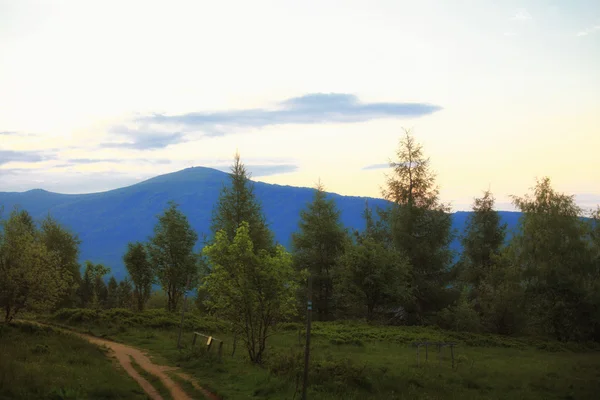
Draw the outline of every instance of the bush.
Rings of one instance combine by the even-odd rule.
[[[153,309],[138,313],[125,309],[94,310],[88,309],[60,309],[50,317],[53,321],[63,323],[67,325],[78,326],[89,328],[97,327],[99,328],[113,330],[128,328],[148,328],[167,329],[178,328],[180,325],[180,315],[167,312],[165,309]],[[207,333],[222,332],[227,329],[227,324],[223,322],[215,320],[204,319],[192,314],[187,314],[184,323],[184,329],[189,330],[196,330]]]

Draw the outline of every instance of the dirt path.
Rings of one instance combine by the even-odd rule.
[[[67,329],[60,328],[31,321],[22,321],[35,324],[49,326],[55,329],[70,333],[80,337],[94,344],[107,347],[129,375],[139,384],[152,400],[164,400],[163,398],[153,386],[132,367],[130,356],[145,370],[149,373],[158,377],[170,392],[174,400],[193,400],[177,383],[172,380],[166,372],[174,372],[182,378],[188,381],[209,400],[220,400],[217,396],[209,392],[204,389],[188,375],[181,372],[175,367],[163,366],[154,364],[146,354],[139,349],[123,344],[81,333]]]

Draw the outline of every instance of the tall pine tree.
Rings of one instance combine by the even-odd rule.
[[[347,234],[340,221],[340,214],[333,199],[328,199],[323,186],[319,181],[317,185],[313,201],[300,214],[299,231],[292,235],[292,246],[295,266],[299,269],[308,269],[312,275],[313,301],[316,320],[328,320],[332,318],[333,274],[338,257],[343,253],[347,238]]]
[[[425,316],[442,308],[448,301],[446,287],[448,283],[452,253],[449,247],[452,237],[450,207],[440,202],[438,188],[435,184],[435,176],[430,167],[430,160],[424,156],[422,146],[417,143],[409,131],[405,131],[405,135],[400,142],[397,152],[397,161],[389,163],[394,169],[394,175],[387,177],[387,186],[383,191],[383,196],[394,204],[386,210],[380,210],[380,216],[388,222],[390,237],[396,248],[407,256],[412,268],[412,277],[411,288],[414,299],[407,307],[410,319],[414,323],[422,323]]]
[[[495,198],[489,190],[484,192],[484,196],[476,199],[473,205],[473,211],[468,218],[464,234],[462,240],[463,250],[459,264],[460,272],[460,280],[472,289],[471,295],[476,297],[477,289],[484,278],[490,274],[492,266],[500,255],[506,234],[506,224],[501,224],[499,214],[494,208]]]
[[[249,224],[250,236],[254,247],[254,251],[257,252],[262,249],[270,251],[274,250],[274,240],[272,232],[269,229],[260,204],[255,195],[253,182],[250,179],[249,174],[240,159],[239,153],[236,153],[233,166],[231,167],[230,180],[230,184],[223,187],[220,194],[218,201],[213,211],[211,230],[214,238],[219,230],[224,230],[227,235],[228,239],[232,241],[239,226],[244,221]]]

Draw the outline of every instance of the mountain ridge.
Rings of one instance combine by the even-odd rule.
[[[49,213],[58,221],[76,233],[82,241],[80,261],[89,260],[109,266],[117,279],[124,278],[125,272],[122,257],[129,241],[145,241],[151,236],[159,214],[164,210],[170,200],[175,201],[199,235],[208,234],[213,207],[223,186],[229,182],[229,173],[206,167],[191,167],[181,170],[156,176],[131,185],[102,192],[79,194],[65,194],[50,192],[43,189],[35,189],[24,192],[0,192],[0,206],[4,205],[5,214],[16,205],[30,212],[35,219],[43,218]],[[315,189],[253,181],[255,194],[261,203],[267,220],[278,242],[289,248],[291,233],[297,230],[301,210],[312,200]],[[335,200],[341,215],[341,221],[346,228],[363,229],[365,224],[361,216],[367,202],[372,209],[390,204],[382,198],[347,196],[328,192],[326,196]],[[470,212],[460,211],[452,214],[454,228],[461,234]],[[516,226],[520,212],[500,211],[501,219],[507,223],[510,229]],[[456,238],[452,244],[454,250],[460,250],[460,243]]]

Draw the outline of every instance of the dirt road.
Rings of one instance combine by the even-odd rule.
[[[94,344],[107,347],[112,355],[116,358],[125,370],[143,389],[152,400],[163,400],[163,398],[154,387],[132,367],[130,356],[136,361],[139,366],[149,373],[159,378],[175,400],[193,400],[177,383],[172,380],[166,372],[173,372],[183,379],[188,381],[209,400],[220,400],[217,396],[209,392],[204,389],[188,375],[179,371],[178,368],[154,364],[146,354],[138,349],[127,345],[65,329],[54,327],[56,326],[46,325],[58,330],[70,333],[80,337]],[[22,321],[29,323],[35,323],[32,321]],[[40,325],[46,324],[36,323]]]

